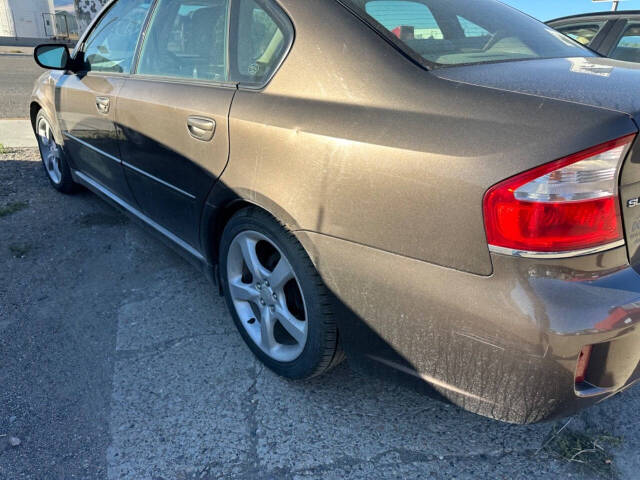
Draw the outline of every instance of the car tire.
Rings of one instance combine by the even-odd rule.
[[[75,193],[78,189],[78,185],[73,180],[70,168],[63,150],[61,141],[55,137],[51,121],[42,109],[36,115],[35,128],[35,132],[44,169],[51,184],[57,190],[66,194]]]
[[[290,379],[304,379],[319,375],[338,365],[345,358],[339,342],[337,327],[331,301],[331,296],[306,252],[295,236],[271,216],[258,208],[250,207],[237,212],[226,225],[220,243],[220,277],[224,296],[237,328],[246,343],[259,360],[277,374]]]

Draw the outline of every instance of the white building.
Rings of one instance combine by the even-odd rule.
[[[56,36],[55,25],[55,13],[53,0],[0,0],[0,37],[39,38],[50,38]]]

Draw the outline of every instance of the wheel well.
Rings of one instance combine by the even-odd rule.
[[[37,102],[32,102],[30,105],[30,116],[32,127],[35,131],[36,126],[35,125],[36,118],[39,112],[42,108]]]
[[[243,200],[237,200],[231,202],[221,209],[223,210],[212,218],[209,224],[207,241],[209,258],[213,264],[218,264],[218,254],[222,235],[226,226],[229,221],[238,211],[252,207],[267,211],[250,202]]]

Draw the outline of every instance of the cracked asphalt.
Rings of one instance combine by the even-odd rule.
[[[70,197],[56,193],[48,184],[34,150],[13,150],[0,156],[0,479],[147,479],[151,480],[232,479],[420,479],[424,478],[493,479],[606,478],[635,479],[640,468],[640,388],[636,387],[575,417],[565,430],[593,436],[606,435],[618,438],[607,450],[607,467],[598,474],[587,463],[569,462],[552,449],[543,447],[550,433],[565,423],[515,427],[486,419],[432,399],[396,382],[357,374],[345,363],[328,375],[305,382],[290,382],[277,377],[257,363],[239,337],[223,302],[202,274],[141,227],[87,191]],[[8,442],[8,437],[20,438],[21,444],[13,448]]]

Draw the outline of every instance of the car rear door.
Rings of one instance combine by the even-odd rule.
[[[115,121],[118,95],[132,66],[138,40],[152,0],[118,0],[103,12],[77,50],[75,58],[79,67],[75,72],[64,72],[56,86],[56,108],[64,138],[64,144],[74,167],[95,182],[125,200],[131,200],[131,195],[122,170]]]
[[[117,121],[121,140],[120,147],[125,175],[138,204],[145,214],[194,248],[199,248],[199,222],[204,202],[211,188],[226,166],[229,154],[228,119],[230,108],[237,86],[228,80],[228,48],[229,0],[158,0],[143,39],[135,73],[127,79],[119,93]]]

